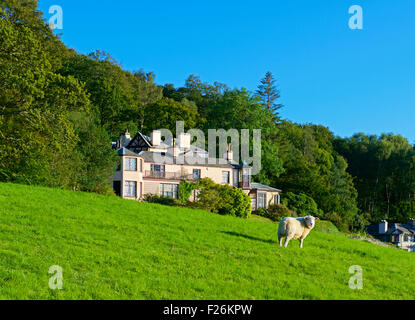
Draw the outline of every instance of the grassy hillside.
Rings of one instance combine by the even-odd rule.
[[[313,231],[304,243],[304,249],[298,249],[298,241],[293,241],[286,250],[276,245],[276,224],[261,221],[245,220],[198,211],[134,202],[111,197],[36,187],[7,184],[0,184],[0,299],[7,299],[374,299],[414,299],[415,283],[411,281],[415,267],[415,254],[349,239],[343,235]],[[364,269],[364,290],[350,290],[348,268],[353,265],[359,265]],[[63,267],[63,290],[50,291],[48,270],[53,264]]]

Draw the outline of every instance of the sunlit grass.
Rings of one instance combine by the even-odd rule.
[[[415,267],[415,254],[349,239],[342,235],[313,230],[304,243],[304,249],[299,249],[297,241],[292,241],[286,250],[277,246],[277,225],[264,219],[248,220],[212,214],[207,212],[142,203],[91,194],[9,184],[0,184],[0,299],[414,299],[415,283],[411,281]],[[63,290],[51,290],[48,285],[49,277],[48,270],[53,264],[63,267]],[[350,275],[348,271],[351,265],[360,265],[363,269],[363,290],[351,290],[348,285]]]

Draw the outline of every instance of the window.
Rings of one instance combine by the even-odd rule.
[[[250,178],[251,172],[249,168],[245,169],[243,169],[243,182],[248,183],[250,182]]]
[[[266,194],[264,193],[258,193],[257,198],[258,198],[257,202],[258,208],[265,208],[266,206]]]
[[[405,234],[404,236],[404,240],[405,242],[409,241],[409,239],[408,234]]]
[[[133,181],[125,181],[124,192],[124,196],[129,197],[136,197],[137,191],[137,182]]]
[[[238,169],[234,169],[233,174],[233,185],[237,187],[239,186],[238,175],[239,177],[238,173]]]
[[[251,207],[252,211],[255,211],[257,209],[256,206],[257,202],[256,197],[251,197]]]
[[[137,171],[137,159],[135,158],[126,158],[125,161],[125,170],[130,171]]]
[[[222,174],[222,183],[224,183],[229,184],[230,182],[230,175],[229,171],[223,171]]]
[[[278,194],[274,196],[274,203],[276,204],[280,204],[280,195]]]
[[[176,184],[160,184],[160,195],[163,196],[177,199],[178,197],[178,185]]]
[[[201,176],[201,170],[199,169],[193,169],[193,179],[196,180],[200,180]]]
[[[155,177],[165,178],[165,165],[163,165],[151,164],[151,175]]]

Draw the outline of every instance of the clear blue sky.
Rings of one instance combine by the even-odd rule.
[[[415,0],[274,0],[266,1],[218,0],[200,1],[196,0],[160,1],[125,0],[119,1],[40,0],[40,8],[49,19],[48,7],[59,4],[63,9],[63,21],[62,40],[69,46],[82,53],[88,53],[98,49],[108,51],[128,70],[142,69],[155,72],[159,84],[172,83],[176,86],[182,86],[186,78],[191,74],[199,75],[203,81],[211,82],[218,81],[233,87],[245,87],[253,92],[266,71],[271,71],[277,77],[282,96],[281,101],[285,106],[282,112],[282,117],[296,122],[322,124],[329,127],[337,136],[349,136],[357,132],[376,134],[391,132],[406,136],[411,143],[415,142]],[[364,30],[350,30],[348,26],[349,15],[348,8],[356,4],[363,6]]]

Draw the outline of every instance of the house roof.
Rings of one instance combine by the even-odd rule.
[[[394,233],[397,232],[400,234],[415,234],[415,227],[408,224],[402,224],[396,223],[398,224],[390,223],[392,224],[388,224],[388,229],[386,233],[385,234],[389,235]],[[380,235],[379,230],[379,224],[373,224],[366,227],[367,232],[372,235]]]
[[[119,149],[118,149],[117,153],[119,154],[117,155],[123,156],[127,155],[128,156],[140,156],[140,155],[124,147],[123,147]]]
[[[397,224],[397,226],[390,229],[388,228],[387,234],[391,234],[396,232],[397,231],[402,234],[408,233],[409,234],[415,234],[415,230],[412,226],[405,224]]]
[[[251,185],[251,189],[263,190],[277,192],[281,192],[281,190],[279,189],[274,188],[269,186],[254,182],[252,182]]]

